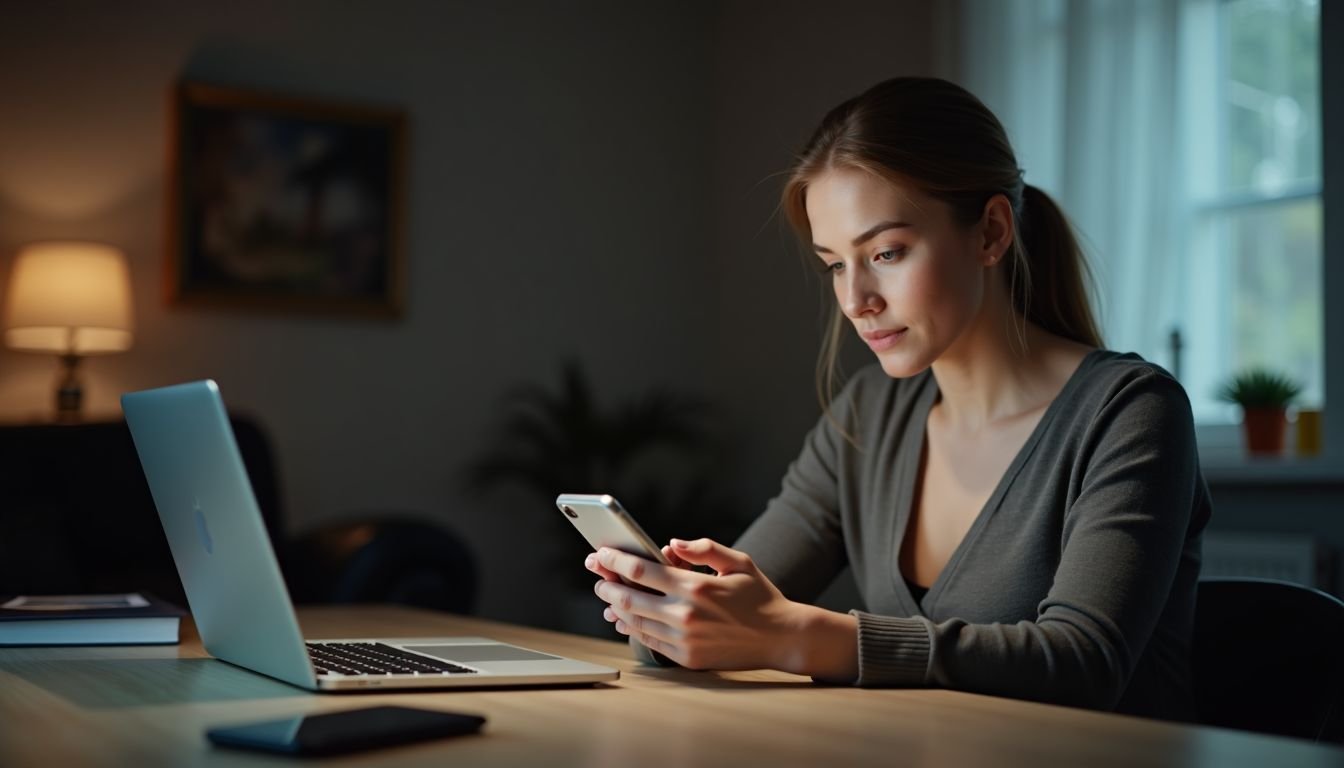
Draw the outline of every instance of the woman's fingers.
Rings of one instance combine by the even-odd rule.
[[[606,569],[632,582],[656,591],[666,593],[675,590],[676,582],[672,569],[647,559],[604,547],[597,551],[598,564]]]
[[[689,541],[672,539],[671,543],[673,550],[681,560],[694,565],[706,565],[721,575],[732,573],[750,572],[755,568],[750,558],[746,553],[730,548],[707,537]]]
[[[646,559],[608,548],[602,548],[597,552],[598,566],[607,572],[616,574],[624,585],[637,585],[664,595],[686,597],[700,589],[706,580],[713,581],[718,577],[694,570],[694,566],[688,562],[679,567],[669,567]],[[714,547],[726,557],[741,557],[743,571],[751,566],[751,560],[744,554],[715,543]],[[720,576],[734,571],[721,564]]]
[[[601,576],[606,581],[617,582],[621,581],[619,575],[607,569],[600,564],[596,553],[592,553],[587,556],[585,560],[585,567],[589,570]]]
[[[604,612],[604,616],[610,613],[609,621],[614,619],[616,629],[619,633],[635,637],[649,647],[669,647],[675,645],[682,635],[668,624],[649,617],[618,610],[610,606]]]
[[[663,554],[674,567],[690,570],[695,567],[679,557],[674,549],[671,545],[665,545],[660,549]]]
[[[610,604],[604,611],[604,617],[609,621],[614,621],[618,632],[634,637],[649,647],[658,649],[666,655],[673,656],[673,652],[667,652],[664,648],[674,648],[684,635],[681,629],[665,620],[669,618],[667,597],[652,595],[628,586],[599,582],[595,587],[595,591],[602,599]]]
[[[596,584],[593,591],[606,602],[621,616],[628,616],[635,614],[652,617],[663,615],[666,598],[648,593],[636,588],[621,584],[603,581]]]

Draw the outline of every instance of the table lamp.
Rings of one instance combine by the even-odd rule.
[[[29,244],[19,251],[10,276],[4,314],[4,330],[6,346],[20,350],[59,354],[64,368],[56,393],[58,421],[79,421],[82,391],[77,372],[79,361],[85,355],[118,352],[128,349],[132,342],[131,282],[124,253],[110,246],[90,242],[54,241]]]

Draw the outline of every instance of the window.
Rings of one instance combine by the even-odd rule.
[[[1323,330],[1319,6],[1316,0],[1208,0],[1186,7],[1182,90],[1186,96],[1184,220],[1190,255],[1181,281],[1188,300],[1179,323],[1190,355],[1181,372],[1200,423],[1233,423],[1239,418],[1235,407],[1216,402],[1211,392],[1231,373],[1256,364],[1287,372],[1304,386],[1301,403],[1315,408],[1324,404]]]
[[[1137,353],[1178,373],[1189,394],[1206,456],[1237,445],[1236,408],[1216,401],[1215,390],[1228,376],[1250,365],[1265,365],[1286,372],[1304,384],[1303,406],[1324,406],[1320,62],[1319,0],[1036,0],[1008,3],[991,0],[960,0],[952,12],[959,66],[952,75],[982,98],[1005,123],[1028,181],[1058,199],[1079,230],[1097,273],[1100,322],[1109,347]]]

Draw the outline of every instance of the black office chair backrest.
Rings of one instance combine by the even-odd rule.
[[[128,427],[123,420],[78,424],[37,424],[0,427],[0,566],[0,594],[69,594],[147,591],[185,608],[185,596]],[[256,422],[233,415],[232,426],[268,531],[275,540],[281,529],[280,493],[275,462],[266,434]]]
[[[290,564],[286,576],[292,599],[297,603],[355,603],[388,602],[470,615],[474,608],[478,578],[476,556],[466,541],[450,527],[390,511],[369,512],[346,522],[334,522],[289,539],[282,553],[282,561]]]
[[[1199,582],[1192,652],[1193,681],[1199,714],[1205,724],[1337,743],[1344,740],[1344,602],[1324,592],[1288,582],[1262,579],[1212,579]]]

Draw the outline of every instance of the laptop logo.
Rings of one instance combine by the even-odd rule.
[[[198,500],[194,498],[193,505],[194,517],[196,524],[199,539],[204,549],[208,555],[213,553],[213,540],[211,535],[204,515]]]

